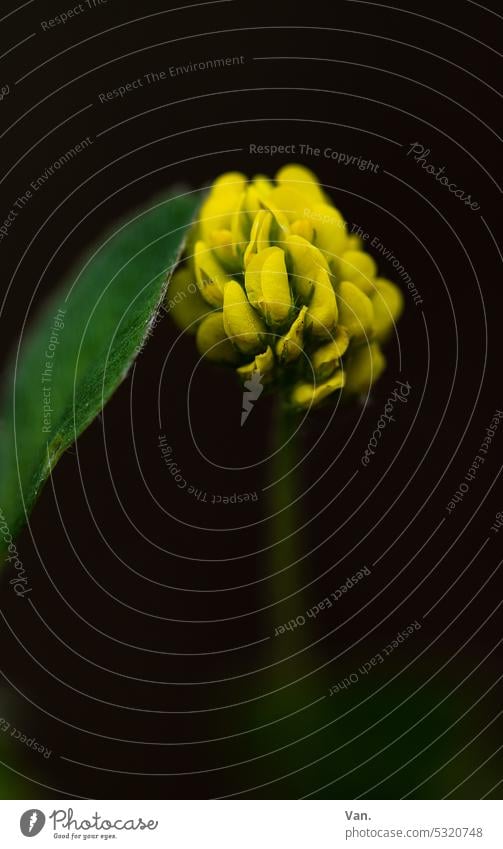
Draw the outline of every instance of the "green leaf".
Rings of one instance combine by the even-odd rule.
[[[200,202],[198,193],[179,193],[156,201],[117,227],[100,243],[82,268],[70,278],[48,305],[25,336],[16,357],[9,366],[5,393],[0,410],[0,559],[10,535],[15,536],[25,522],[44,484],[61,455],[90,424],[125,377],[149,335],[149,329],[164,298],[169,278],[183,247],[188,227]]]

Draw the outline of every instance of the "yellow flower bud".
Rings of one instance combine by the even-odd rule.
[[[403,309],[403,296],[398,287],[391,282],[383,278],[376,278],[375,283],[375,293],[372,300],[374,312],[374,320],[373,324],[374,332],[374,338],[380,341],[385,341],[390,334]]]
[[[364,242],[362,238],[357,234],[348,234],[346,242],[346,250],[352,250],[359,251],[363,249]]]
[[[300,236],[307,240],[308,242],[312,242],[314,231],[313,224],[308,219],[304,218],[300,218],[291,223],[290,230],[291,234]]]
[[[251,259],[254,255],[270,246],[269,240],[272,221],[272,214],[264,210],[259,210],[254,218],[250,235],[250,239],[244,254],[244,266],[247,267]]]
[[[293,188],[307,199],[310,203],[324,203],[326,199],[324,194],[314,173],[305,167],[294,164],[290,164],[282,167],[276,174],[275,179],[279,185]]]
[[[273,327],[281,326],[289,316],[292,306],[292,302],[285,262],[284,251],[277,247],[270,247],[253,256],[249,263],[245,273],[245,286],[249,301],[263,315],[267,324]]]
[[[268,207],[278,209],[284,217],[287,225],[286,229],[289,229],[289,224],[299,218],[303,217],[306,209],[310,202],[304,195],[293,186],[287,184],[278,186],[271,191],[267,198]]]
[[[241,258],[245,251],[248,244],[248,240],[250,232],[249,222],[245,210],[246,193],[243,191],[238,198],[231,219],[231,230],[233,242],[233,252],[236,257]]]
[[[225,331],[223,320],[223,313],[220,311],[215,311],[207,315],[202,321],[197,329],[196,344],[199,353],[214,362],[225,363],[233,365],[239,362],[239,354],[228,338]]]
[[[197,327],[197,348],[211,360],[235,364],[239,378],[254,385],[263,379],[288,391],[292,405],[307,409],[345,386],[343,396],[365,391],[384,369],[384,359],[378,343],[388,337],[403,308],[403,295],[393,283],[377,276],[376,262],[366,253],[364,240],[355,233],[348,234],[346,222],[325,193],[314,174],[303,166],[290,164],[280,168],[274,181],[260,174],[248,181],[240,172],[228,172],[215,181],[203,203],[199,220],[195,223],[186,240],[184,267],[175,273],[169,289],[173,302],[167,301],[176,323],[183,328]]]
[[[361,338],[369,335],[372,330],[374,314],[371,300],[354,284],[348,281],[344,281],[340,283],[338,295],[339,315],[340,323],[347,328],[351,337]]]
[[[368,254],[360,250],[348,250],[343,253],[338,266],[339,276],[341,280],[347,280],[355,284],[367,295],[372,296],[374,292],[374,279],[377,273],[377,266],[373,258]]]
[[[264,349],[264,341],[266,328],[260,317],[249,302],[241,285],[236,280],[230,280],[225,284],[224,297],[224,307],[223,320],[226,333],[236,347],[245,354],[254,354]]]
[[[311,295],[319,269],[323,269],[328,272],[328,264],[321,251],[301,236],[295,235],[288,235],[285,241],[285,248],[289,258],[293,276],[293,286],[296,293],[303,301],[307,302]]]
[[[335,370],[348,347],[350,339],[348,331],[339,324],[334,334],[334,339],[316,349],[312,355],[311,360],[315,375],[318,380],[324,380],[330,376]]]
[[[253,184],[249,184],[246,189],[245,208],[250,222],[252,224],[257,214],[261,209],[260,198],[257,189]]]
[[[218,177],[213,183],[212,186],[211,191],[213,195],[220,195],[224,191],[238,196],[247,184],[247,176],[240,172],[234,171],[232,172],[226,172]]]
[[[345,391],[349,394],[363,394],[367,392],[371,386],[379,377],[384,370],[386,363],[385,359],[377,343],[373,342],[372,343],[363,345],[350,353],[346,367],[346,380]]]
[[[213,254],[225,269],[231,272],[239,271],[240,266],[240,262],[233,249],[233,239],[231,231],[226,229],[212,230],[209,236],[209,246],[212,250]]]
[[[262,178],[256,178],[253,185],[255,186],[261,203],[264,208],[271,212],[276,223],[278,232],[283,239],[289,232],[289,219],[281,207],[281,202],[278,206],[278,199],[274,197],[277,190],[268,180]]]
[[[246,177],[238,172],[230,172],[223,175],[215,181],[207,199],[202,205],[199,218],[200,237],[206,242],[211,242],[211,234],[214,230],[225,229],[230,229],[232,211],[234,210],[237,200],[246,186]]]
[[[306,315],[306,326],[315,337],[320,338],[326,338],[332,336],[332,331],[338,319],[338,310],[336,296],[327,271],[322,268],[318,270],[311,299],[309,303]]]
[[[186,329],[191,333],[195,333],[197,329],[197,322],[210,311],[207,304],[202,298],[195,284],[189,268],[182,266],[174,272],[169,283],[166,298],[166,307],[179,328]]]
[[[273,181],[266,176],[258,174],[253,178],[252,185],[257,192],[260,198],[265,197],[273,190],[274,186]]]
[[[343,387],[345,382],[345,373],[341,370],[336,372],[328,380],[314,385],[306,382],[297,384],[292,391],[291,402],[294,406],[305,409],[317,405],[327,397]]]
[[[326,203],[316,203],[311,206],[309,216],[313,223],[315,230],[314,244],[324,252],[329,262],[338,260],[346,248],[347,232],[346,224],[340,212],[334,207]]]
[[[194,249],[194,265],[196,281],[200,292],[205,301],[211,305],[217,307],[221,307],[223,302],[223,297],[224,285],[229,278],[222,267],[205,242],[200,240],[196,242]]]
[[[281,363],[286,364],[292,362],[298,358],[302,352],[303,346],[305,319],[307,311],[307,307],[303,305],[296,318],[292,323],[287,333],[278,340],[276,347],[276,353]]]
[[[254,372],[260,373],[263,384],[268,383],[272,379],[275,362],[273,351],[269,345],[264,352],[256,355],[253,361],[238,368],[237,371],[240,377],[243,381],[249,379]]]

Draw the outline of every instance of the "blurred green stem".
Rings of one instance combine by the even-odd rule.
[[[268,513],[270,517],[268,571],[270,576],[268,584],[269,601],[275,605],[271,609],[271,617],[274,622],[273,629],[302,612],[302,606],[296,594],[298,583],[297,576],[301,563],[294,564],[302,555],[301,537],[298,529],[301,523],[299,505],[296,500],[301,490],[300,483],[299,449],[300,435],[296,430],[299,425],[299,415],[284,407],[278,397],[273,414],[271,448],[272,457],[269,466]]]

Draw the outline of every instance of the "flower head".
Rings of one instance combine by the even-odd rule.
[[[234,367],[243,382],[255,379],[258,372],[265,385],[281,388],[292,407],[307,408],[342,390],[347,395],[365,393],[386,367],[381,347],[391,333],[404,305],[402,295],[397,285],[379,276],[374,258],[364,251],[360,238],[351,234],[341,214],[332,204],[313,173],[300,165],[287,165],[277,173],[274,181],[260,175],[251,180],[237,172],[228,172],[214,181],[189,238],[186,254],[172,278],[169,291],[173,317],[180,327],[196,334],[197,350],[210,360]]]

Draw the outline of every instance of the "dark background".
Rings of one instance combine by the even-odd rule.
[[[450,517],[445,509],[472,462],[495,410],[503,407],[501,384],[501,261],[500,114],[501,23],[496,4],[405,3],[398,8],[370,2],[315,4],[226,2],[190,5],[174,11],[154,0],[138,5],[110,0],[45,33],[39,23],[70,8],[70,4],[37,0],[17,10],[3,0],[1,80],[12,89],[0,105],[4,211],[48,165],[89,134],[94,144],[52,178],[20,215],[8,239],[0,244],[3,304],[0,343],[4,367],[24,325],[112,224],[175,183],[196,188],[228,169],[270,174],[292,159],[312,167],[348,221],[376,236],[401,262],[423,296],[419,307],[405,290],[406,310],[388,354],[388,369],[367,405],[315,412],[304,422],[296,442],[300,453],[297,554],[290,568],[278,575],[274,548],[264,552],[273,532],[267,491],[273,398],[262,398],[245,428],[240,429],[241,391],[227,371],[200,364],[190,337],[170,349],[178,333],[166,316],[130,376],[76,446],[62,458],[17,545],[34,584],[30,605],[13,596],[4,575],[0,618],[3,716],[53,751],[48,759],[13,742],[3,754],[13,784],[26,797],[76,796],[109,798],[324,797],[501,798],[499,538],[490,528],[503,505],[500,475],[503,443],[500,431],[469,492]],[[164,432],[185,477],[209,493],[258,492],[256,504],[210,505],[176,490],[159,453],[158,395]],[[243,65],[184,73],[101,105],[99,94],[149,73],[226,56],[244,56]],[[360,156],[379,164],[377,174],[312,156],[256,156],[249,144],[307,144]],[[367,470],[359,461],[397,377],[413,387]],[[273,638],[274,628],[317,603],[365,565],[372,571],[340,601],[295,632]],[[423,626],[380,667],[334,697],[328,687],[349,676],[415,619]],[[406,155],[415,140],[431,150],[429,159],[481,205],[473,211]],[[383,275],[401,282],[388,261],[374,252]],[[187,385],[195,368],[189,403],[192,438],[187,413]]]

